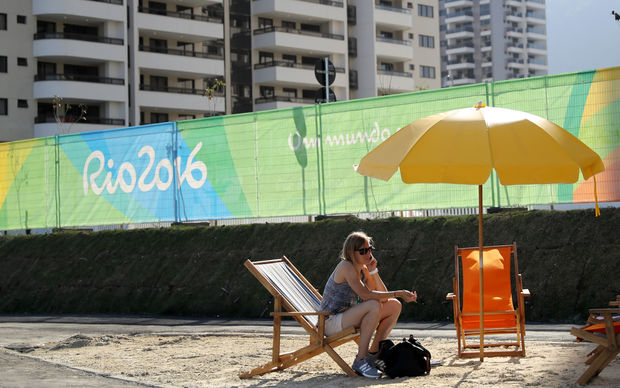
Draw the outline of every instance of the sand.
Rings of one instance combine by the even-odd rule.
[[[21,347],[14,350],[31,357],[107,376],[163,387],[314,387],[318,386],[341,387],[377,386],[404,387],[572,387],[578,386],[574,383],[587,367],[582,362],[594,347],[592,343],[530,341],[526,342],[527,357],[502,357],[486,358],[482,363],[477,359],[461,359],[456,356],[456,340],[447,338],[417,338],[432,352],[432,359],[441,361],[443,365],[434,367],[429,376],[391,379],[387,377],[375,380],[358,377],[348,377],[327,355],[323,354],[289,369],[247,379],[240,379],[238,375],[271,360],[271,336],[264,334],[241,335],[220,334],[200,335],[133,334],[95,336],[75,335],[61,341]],[[620,361],[617,357],[599,376],[591,380],[590,385],[600,387],[620,387]],[[307,344],[307,336],[293,334],[282,336],[282,350],[294,350]],[[337,347],[338,352],[347,362],[352,361],[357,347],[353,342]]]

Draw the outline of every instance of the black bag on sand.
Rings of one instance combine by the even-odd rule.
[[[402,342],[395,344],[390,340],[384,340],[380,342],[377,359],[384,362],[378,362],[379,366],[383,366],[382,371],[392,378],[408,376],[422,376],[430,373],[431,365],[431,353],[425,348],[411,334],[409,339],[403,338]]]

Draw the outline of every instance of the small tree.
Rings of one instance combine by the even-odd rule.
[[[209,86],[209,81],[205,80],[206,87],[204,91],[203,96],[207,97],[210,110],[212,115],[215,115],[215,100],[212,99],[218,91],[226,85],[223,81],[219,79],[215,79],[212,85]]]
[[[53,106],[54,117],[57,125],[57,130],[58,134],[69,134],[73,125],[77,122],[86,120],[87,108],[85,104],[81,104],[77,105],[77,115],[73,105],[63,102],[63,98],[56,95],[54,95]]]

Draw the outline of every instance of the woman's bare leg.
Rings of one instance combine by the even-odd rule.
[[[379,342],[386,339],[397,322],[402,309],[401,302],[394,298],[391,298],[381,304],[381,310],[379,316],[379,321],[373,341],[369,351],[373,353],[379,351]]]
[[[360,338],[358,344],[358,350],[357,359],[361,359],[367,356],[370,342],[373,334],[379,325],[379,321],[381,310],[381,303],[376,300],[369,300],[356,305],[345,311],[342,318],[342,327],[345,328],[353,326],[360,329]]]

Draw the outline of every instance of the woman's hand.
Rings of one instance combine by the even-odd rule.
[[[366,265],[366,266],[369,271],[370,272],[375,270],[376,269],[377,269],[378,262],[377,261],[371,253],[371,259],[370,263]]]
[[[407,290],[399,290],[395,292],[395,296],[399,297],[405,301],[406,303],[415,302],[417,303],[417,291],[411,292]]]

